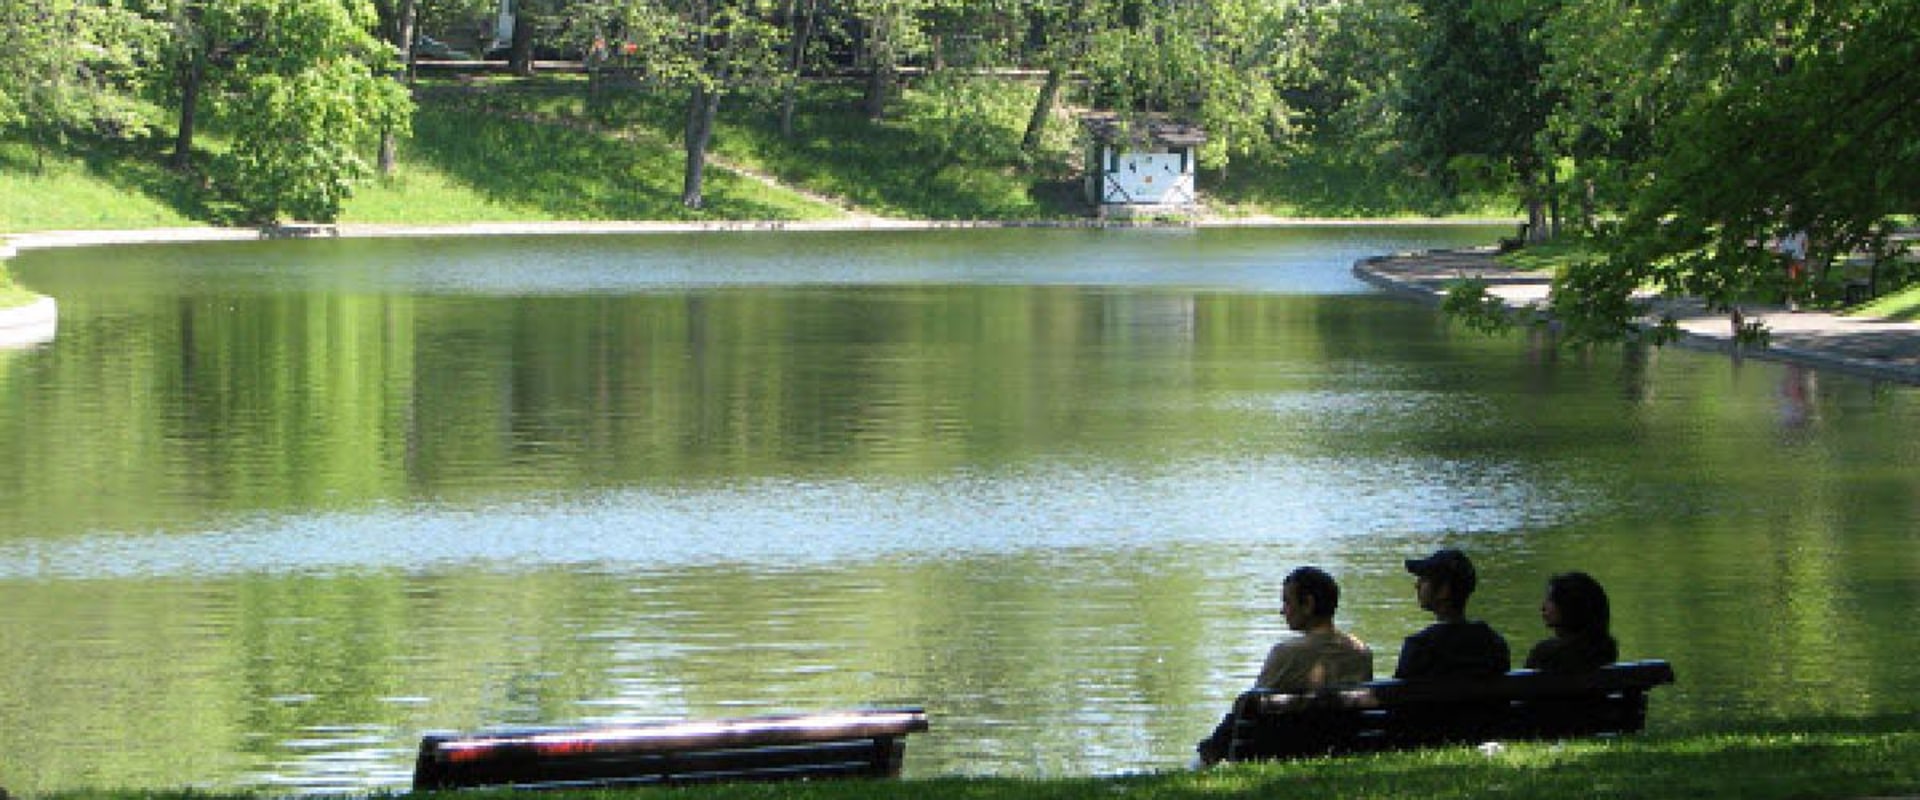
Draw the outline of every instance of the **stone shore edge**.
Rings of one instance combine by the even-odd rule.
[[[1676,304],[1665,311],[1679,313],[1683,318],[1675,344],[1689,349],[1725,353],[1736,359],[1751,358],[1834,370],[1872,379],[1920,385],[1920,366],[1875,360],[1817,348],[1776,344],[1762,346],[1742,345],[1735,342],[1724,316]],[[1387,268],[1393,264],[1420,263],[1423,258],[1439,255],[1490,255],[1489,248],[1471,250],[1389,254],[1364,258],[1355,263],[1352,270],[1357,278],[1391,295],[1438,307],[1445,300],[1444,286],[1429,278],[1425,281],[1410,278],[1405,271]],[[1502,299],[1508,310],[1519,313],[1533,313],[1544,304],[1543,286],[1539,297],[1529,300]],[[1496,286],[1502,282],[1499,276],[1481,276]],[[1539,278],[1522,278],[1521,283],[1540,284]],[[1502,268],[1493,268],[1492,273],[1510,272]],[[1723,334],[1713,325],[1726,330]]]

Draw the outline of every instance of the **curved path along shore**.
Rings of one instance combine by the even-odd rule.
[[[1682,300],[1663,304],[1661,311],[1674,315],[1681,334],[1678,345],[1842,371],[1877,379],[1920,385],[1920,323],[1853,317],[1817,311],[1790,312],[1781,306],[1744,307],[1745,320],[1761,322],[1770,333],[1767,346],[1741,346],[1734,343],[1728,315],[1706,310],[1700,302]],[[1483,249],[1394,254],[1362,260],[1353,267],[1357,277],[1386,291],[1437,305],[1444,299],[1448,282],[1464,277],[1476,277],[1487,282],[1488,292],[1516,311],[1540,308],[1547,302],[1549,276],[1500,266],[1491,248]]]

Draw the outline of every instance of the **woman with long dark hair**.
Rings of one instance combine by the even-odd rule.
[[[1607,595],[1597,580],[1586,573],[1577,571],[1558,574],[1549,579],[1541,608],[1542,619],[1555,635],[1535,645],[1525,661],[1525,668],[1550,672],[1572,672],[1593,670],[1618,660],[1618,646],[1610,632],[1610,610]]]

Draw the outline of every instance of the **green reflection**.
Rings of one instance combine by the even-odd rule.
[[[1469,548],[1484,572],[1475,608],[1521,650],[1544,634],[1535,609],[1549,573],[1585,568],[1608,584],[1624,655],[1672,659],[1682,682],[1655,697],[1654,727],[1706,726],[1728,718],[1909,713],[1920,662],[1902,626],[1920,602],[1920,490],[1915,391],[1676,351],[1564,351],[1537,340],[1491,340],[1449,329],[1424,307],[1317,287],[1338,282],[1348,262],[1279,267],[1272,289],[1208,288],[1114,272],[1114,280],[927,280],[647,286],[625,291],[478,291],[397,281],[382,265],[418,258],[482,259],[485,247],[351,244],[350,263],[209,266],[175,251],[126,250],[127,264],[46,261],[26,273],[63,303],[54,344],[0,356],[0,511],[0,753],[0,783],[17,792],[104,785],[400,786],[420,732],[510,724],[679,718],[897,702],[926,704],[936,727],[910,747],[910,772],[1077,773],[1177,766],[1281,632],[1278,582],[1294,564],[1323,563],[1344,580],[1343,618],[1390,672],[1400,639],[1424,623],[1399,560],[1447,541]],[[514,535],[529,506],[582,512],[513,558],[393,551],[393,563],[314,570],[275,555],[328,544],[331,529],[397,519],[391,535],[441,545]],[[744,536],[809,498],[855,498],[887,507],[837,510],[873,522],[873,549],[850,547],[800,518],[757,546],[670,558],[647,547]],[[1158,262],[1227,272],[1258,240],[1148,239],[1171,252]],[[997,237],[918,240],[918,261],[1013,247]],[[592,516],[636,497],[692,513]],[[602,560],[568,558],[590,540],[637,543]],[[187,558],[150,563],[117,547],[187,550]],[[511,258],[558,272],[562,255],[531,249]],[[685,529],[623,531],[600,521]]]

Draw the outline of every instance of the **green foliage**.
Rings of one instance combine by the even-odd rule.
[[[24,133],[43,140],[58,140],[70,133],[132,135],[145,131],[149,111],[139,99],[141,63],[154,57],[162,40],[160,24],[123,3],[82,0],[11,0],[0,4],[0,133]]]
[[[267,222],[288,216],[315,221],[334,221],[353,184],[373,173],[367,158],[383,131],[404,132],[411,103],[403,87],[379,74],[391,70],[393,51],[371,33],[377,20],[366,0],[236,0],[207,9],[209,27],[245,37],[245,45],[236,45],[233,67],[223,71],[216,109],[233,134],[232,150],[215,165],[250,221]]]
[[[1513,329],[1515,322],[1512,314],[1502,300],[1488,291],[1488,284],[1484,279],[1467,277],[1450,282],[1441,309],[1446,315],[1470,329],[1486,335],[1502,335]]]
[[[1638,340],[1644,331],[1635,321],[1644,313],[1643,304],[1634,301],[1634,293],[1641,287],[1644,275],[1637,262],[1615,258],[1591,258],[1568,263],[1554,279],[1550,293],[1549,308],[1554,319],[1563,327],[1566,342],[1581,342]],[[1653,330],[1672,330],[1672,325],[1661,325]],[[1656,332],[1654,344],[1665,341]]]
[[[1220,169],[1236,157],[1270,155],[1292,145],[1294,115],[1281,90],[1306,71],[1307,53],[1293,33],[1307,18],[1296,3],[1276,3],[1259,0],[1208,0],[1194,3],[1140,4],[1134,22],[1105,28],[1092,36],[1088,74],[1095,103],[1121,111],[1161,112],[1205,126],[1209,139],[1199,158],[1204,167]]]
[[[1895,74],[1920,59],[1920,30],[1910,23],[1920,11],[1916,0],[1852,0],[1814,5],[1783,0],[1745,0],[1733,3],[1672,0],[1648,59],[1677,63],[1665,91],[1684,99],[1661,131],[1653,154],[1638,167],[1649,179],[1638,186],[1618,233],[1619,249],[1646,260],[1663,283],[1725,305],[1753,296],[1778,295],[1783,267],[1771,244],[1788,231],[1805,231],[1810,239],[1814,272],[1833,258],[1884,240],[1891,215],[1920,206],[1920,108]]]
[[[1546,56],[1537,32],[1558,2],[1546,0],[1535,2],[1477,3],[1464,0],[1420,0],[1415,3],[1423,26],[1402,109],[1405,114],[1404,136],[1429,171],[1450,181],[1488,177],[1518,181],[1527,190],[1545,162],[1536,145],[1552,102],[1538,87]]]

